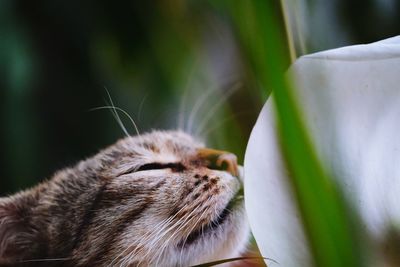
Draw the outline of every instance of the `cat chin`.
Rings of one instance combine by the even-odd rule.
[[[190,266],[226,259],[240,257],[245,253],[249,243],[250,233],[250,228],[247,219],[243,199],[243,193],[241,189],[237,189],[235,194],[227,205],[228,215],[220,224],[213,222],[210,224],[215,226],[211,228],[211,230],[204,233],[201,237],[197,239],[189,246],[187,246],[182,254],[186,254],[187,261],[183,265],[182,256],[180,256],[180,261],[173,264],[170,266]],[[243,183],[242,169],[239,165],[239,180]],[[234,265],[234,263],[226,263],[218,265],[219,266],[226,267]]]
[[[247,247],[250,234],[250,231],[243,205],[241,205],[236,207],[224,223],[224,224],[210,232],[186,249],[187,264],[179,265],[177,266],[190,266],[215,261],[231,258],[240,257],[245,251]],[[229,266],[232,264],[222,264],[221,266]]]
[[[170,247],[164,251],[162,255],[158,254],[156,249],[147,263],[142,262],[140,266],[160,266],[164,267],[191,266],[230,258],[239,257],[245,252],[249,240],[250,232],[246,217],[243,202],[240,206],[238,204],[232,212],[224,222],[223,224],[206,233],[190,243],[185,245],[179,244]],[[218,266],[226,267],[231,266],[231,264],[223,264]],[[131,266],[137,266],[137,262],[133,262]]]

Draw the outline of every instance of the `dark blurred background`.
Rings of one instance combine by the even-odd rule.
[[[34,185],[43,178],[48,178],[58,169],[72,164],[121,138],[124,134],[109,110],[90,110],[108,104],[107,88],[115,105],[127,111],[136,122],[141,132],[153,129],[169,129],[178,127],[178,121],[184,121],[191,132],[206,140],[210,146],[235,152],[242,162],[248,137],[259,112],[268,95],[261,89],[237,34],[237,30],[228,11],[235,1],[185,1],[181,0],[161,1],[70,1],[48,0],[37,1],[1,0],[0,5],[0,178],[0,196]],[[298,55],[346,45],[371,42],[397,35],[400,29],[400,2],[396,0],[321,0],[307,1],[303,0],[290,7],[289,19],[296,30],[293,34]],[[279,30],[286,36],[280,1],[274,1]],[[129,132],[134,135],[134,129],[128,120],[120,114]],[[241,18],[244,23],[252,19],[250,14]]]

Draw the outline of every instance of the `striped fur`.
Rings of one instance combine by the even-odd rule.
[[[51,179],[31,189],[6,198],[0,198],[0,266],[187,266],[213,260],[236,256],[244,249],[248,234],[248,228],[244,218],[243,202],[233,200],[240,187],[239,180],[227,171],[209,168],[207,160],[199,157],[196,151],[204,146],[188,135],[177,131],[157,131],[143,135],[125,138],[94,156],[80,162],[74,166],[57,172]]]

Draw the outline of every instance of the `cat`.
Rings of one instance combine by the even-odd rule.
[[[240,169],[233,154],[206,148],[203,144],[188,134],[181,131],[153,131],[145,134],[124,138],[90,158],[84,160],[71,167],[59,171],[50,179],[33,188],[8,197],[0,198],[0,266],[189,266],[211,261],[240,256],[248,241],[249,231],[244,209],[240,178]]]

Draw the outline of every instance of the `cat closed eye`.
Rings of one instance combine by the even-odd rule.
[[[121,175],[142,171],[156,170],[161,169],[170,169],[175,172],[179,172],[185,170],[186,168],[183,164],[179,163],[146,163],[148,164],[141,165],[139,168],[131,169],[125,172],[120,174]]]
[[[156,170],[159,169],[165,169],[169,168],[175,171],[182,171],[185,169],[187,169],[180,163],[147,163],[149,164],[145,164],[139,167],[136,171]]]

